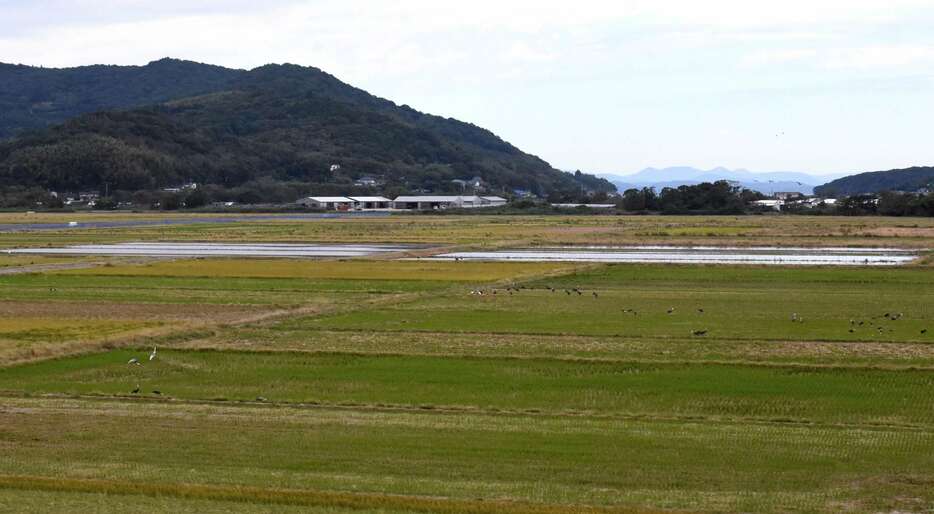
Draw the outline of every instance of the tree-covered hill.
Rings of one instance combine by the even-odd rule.
[[[554,169],[541,159],[524,153],[485,129],[455,120],[428,115],[374,96],[343,83],[318,69],[287,65],[269,65],[247,72],[213,68],[213,79],[200,82],[204,93],[138,108],[95,112],[81,115],[47,129],[27,132],[0,145],[0,186],[35,186],[58,190],[76,190],[106,187],[110,190],[143,190],[190,181],[233,187],[258,178],[318,184],[348,184],[364,175],[377,176],[389,186],[410,190],[445,191],[453,187],[451,180],[479,176],[495,190],[518,188],[544,193],[581,190],[581,184],[574,176]],[[596,187],[588,181],[584,188],[614,190],[610,183],[598,179]],[[127,102],[133,94],[122,89],[118,97]],[[74,105],[91,105],[87,100]]]
[[[117,66],[99,65],[64,69],[44,68],[0,63],[0,138],[10,137],[25,130],[36,129],[60,123],[78,115],[101,110],[136,107],[163,102],[168,100],[228,89],[235,79],[244,75],[245,71],[171,59],[162,59],[143,66]]]
[[[815,188],[815,194],[822,196],[846,196],[876,193],[884,191],[905,191],[910,192],[925,188],[934,188],[934,167],[914,167],[912,168],[863,173],[841,178]]]

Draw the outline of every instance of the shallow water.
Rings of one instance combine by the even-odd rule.
[[[536,262],[582,262],[637,263],[714,264],[802,265],[847,266],[894,266],[910,262],[919,256],[916,252],[892,248],[876,248],[868,249],[846,248],[716,247],[676,247],[652,246],[611,247],[592,247],[527,249],[480,252],[464,252],[444,254],[431,258],[437,260],[452,260]]]
[[[6,253],[18,254],[67,255],[134,256],[175,257],[275,257],[312,258],[335,257],[359,257],[383,253],[405,251],[416,247],[404,245],[356,245],[322,244],[305,245],[299,244],[221,244],[199,243],[124,243],[105,245],[81,245],[58,248],[33,248],[5,250]]]

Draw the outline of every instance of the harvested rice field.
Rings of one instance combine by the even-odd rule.
[[[929,220],[872,218],[734,217],[586,217],[395,216],[369,219],[266,220],[0,233],[4,248],[145,242],[410,245],[408,251],[308,258],[9,255],[0,282],[0,512],[491,512],[927,512],[934,507],[934,275],[929,268],[934,229]],[[921,257],[900,267],[846,266],[429,260],[442,254],[585,244],[905,248]]]

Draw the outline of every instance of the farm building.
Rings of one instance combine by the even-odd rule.
[[[345,211],[352,210],[355,206],[354,200],[344,197],[306,197],[297,201],[298,204],[308,208],[323,210]]]
[[[458,208],[475,208],[499,206],[507,204],[507,200],[499,197],[461,196],[399,196],[393,203],[395,209],[406,210],[428,210]]]
[[[350,199],[354,201],[354,210],[387,210],[392,208],[393,202],[388,198],[377,196],[368,196],[366,197],[351,197]]]

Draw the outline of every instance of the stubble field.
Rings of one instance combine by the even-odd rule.
[[[889,269],[786,267],[479,263],[380,260],[118,259],[60,259],[38,273],[19,260],[5,265],[25,272],[0,276],[0,510],[23,512],[269,512],[629,512],[684,511],[831,512],[926,511],[934,506],[934,299],[934,276],[924,263]],[[136,240],[413,242],[463,248],[517,245],[668,243],[896,246],[930,249],[934,228],[927,220],[775,218],[592,218],[394,217],[385,219],[276,222],[0,234],[9,246]]]

